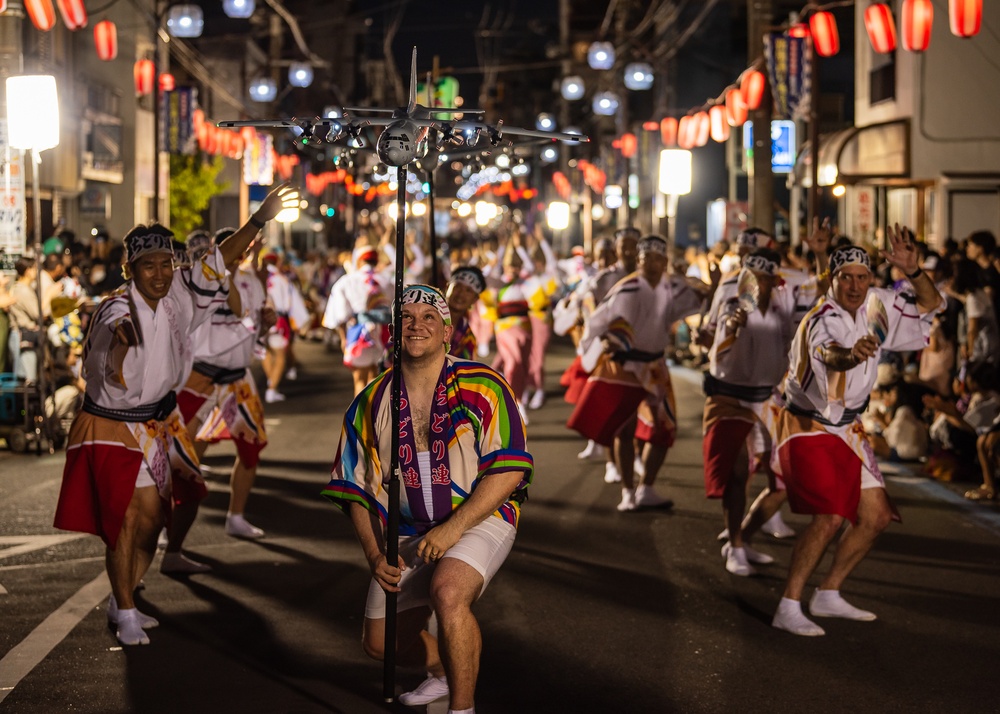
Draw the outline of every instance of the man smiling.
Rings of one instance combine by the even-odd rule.
[[[401,695],[400,702],[416,707],[450,696],[450,711],[463,714],[474,712],[474,691],[478,674],[481,634],[471,609],[509,553],[533,468],[515,398],[508,384],[498,373],[484,365],[448,356],[452,329],[448,304],[439,290],[424,284],[406,287],[396,308],[402,311],[402,351],[400,424],[392,423],[390,403],[391,368],[377,377],[357,396],[345,416],[333,477],[323,494],[349,514],[372,573],[363,628],[363,648],[370,657],[382,659],[385,634],[385,591],[398,592],[398,663],[426,668],[429,676],[416,690]],[[399,429],[399,469],[401,478],[399,558],[395,564],[387,562],[384,530],[389,502],[385,484],[390,475],[392,429]],[[432,611],[438,617],[440,641],[424,631]]]
[[[812,521],[797,539],[784,594],[772,621],[773,626],[803,636],[823,635],[825,630],[802,614],[801,597],[807,581],[845,520],[850,521],[837,546],[832,566],[809,602],[812,615],[864,621],[876,620],[876,614],[851,606],[839,593],[841,584],[864,557],[895,514],[884,489],[884,484],[860,419],[875,383],[881,350],[914,351],[927,345],[932,317],[945,303],[931,279],[919,266],[919,256],[910,231],[897,227],[889,232],[891,251],[881,253],[886,261],[903,272],[910,283],[895,291],[874,287],[869,255],[860,246],[839,247],[830,255],[831,288],[827,295],[802,321],[791,346],[784,407],[774,413],[777,468],[784,479],[792,512],[812,515]],[[880,341],[870,334],[869,296],[878,297],[885,309],[884,340]]]

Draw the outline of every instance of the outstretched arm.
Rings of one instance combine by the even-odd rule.
[[[272,220],[283,208],[297,206],[299,199],[298,190],[292,187],[287,183],[282,183],[271,191],[265,198],[256,212],[250,216],[247,220],[219,249],[225,263],[229,264],[241,257],[267,221]]]

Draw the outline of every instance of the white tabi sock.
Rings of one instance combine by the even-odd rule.
[[[799,601],[783,597],[772,620],[772,626],[800,636],[821,636],[826,633],[821,627],[807,618],[803,613]]]
[[[448,714],[475,714],[475,707],[461,710],[448,709]]]
[[[810,611],[812,615],[822,617],[836,617],[859,621],[873,621],[878,618],[874,613],[854,607],[842,598],[838,590],[826,590],[816,589],[810,601]]]

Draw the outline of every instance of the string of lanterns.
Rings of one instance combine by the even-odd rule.
[[[642,127],[650,132],[659,129],[662,146],[688,149],[705,146],[710,138],[719,143],[727,141],[732,128],[742,126],[747,120],[749,112],[758,109],[765,93],[767,78],[761,70],[762,60],[758,60],[742,73],[734,85],[727,87],[720,95],[697,110],[682,117],[665,117],[659,122],[645,122]],[[787,29],[789,36],[801,38],[811,37],[816,55],[823,57],[835,56],[840,50],[839,34],[834,16],[826,9],[843,3],[838,2],[816,7],[806,23],[793,21]],[[933,19],[933,0],[903,0],[900,15],[900,33],[903,49],[914,52],[927,51],[930,42]],[[863,13],[868,36],[875,53],[893,52],[897,46],[897,29],[891,6],[885,2],[874,2]],[[982,20],[982,0],[949,0],[949,22],[952,35],[969,39],[980,32]],[[626,133],[614,142],[614,148],[619,149],[627,159],[635,154],[635,136]]]

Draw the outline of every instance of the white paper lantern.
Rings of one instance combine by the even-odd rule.
[[[259,102],[273,102],[277,95],[277,89],[275,81],[269,77],[258,77],[251,82],[249,90],[250,95],[253,100]]]
[[[618,110],[620,102],[619,97],[614,93],[609,91],[600,92],[594,96],[592,106],[593,112],[598,115],[605,116],[614,116]]]
[[[585,90],[585,85],[583,79],[579,76],[571,76],[563,79],[560,85],[560,92],[562,97],[567,100],[579,100],[584,96]]]
[[[203,10],[196,4],[179,4],[169,8],[166,20],[167,31],[172,36],[180,38],[195,38],[202,35],[204,24]]]
[[[255,8],[255,0],[223,0],[223,9],[225,14],[230,18],[245,19],[249,18],[253,15]]]
[[[593,42],[588,49],[588,53],[587,57],[589,66],[593,69],[598,70],[610,70],[614,65],[616,56],[614,46],[609,42]]]
[[[653,69],[649,64],[641,62],[634,62],[626,66],[624,74],[624,83],[627,89],[636,91],[647,90],[651,88],[654,80]]]

